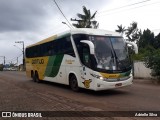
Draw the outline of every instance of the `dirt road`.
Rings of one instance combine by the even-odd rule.
[[[70,90],[71,89],[67,86],[57,84],[48,82],[36,83],[31,80],[31,79],[26,77],[25,72],[7,71],[5,72],[0,72],[0,111],[160,111],[160,85],[151,84],[148,82],[140,82],[137,80],[135,80],[133,85],[131,86],[114,90],[101,91],[97,92],[82,89],[81,91],[77,93]],[[109,117],[104,119],[116,119],[118,118]],[[155,116],[154,119],[158,119]],[[91,119],[90,117],[86,119]],[[135,117],[131,119],[136,119]],[[78,118],[81,119],[83,118]],[[98,118],[93,118],[96,119]]]

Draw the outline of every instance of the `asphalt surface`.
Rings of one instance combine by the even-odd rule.
[[[156,111],[154,112],[160,111],[160,85],[154,84],[147,80],[137,80],[139,79],[134,80],[134,84],[130,86],[113,90],[100,91],[96,92],[88,90],[81,89],[78,93],[74,92],[67,86],[48,82],[36,83],[31,80],[31,78],[26,78],[25,72],[9,71],[0,72],[0,111],[138,111],[136,112],[145,111]],[[135,120],[144,119],[152,120],[153,119],[159,119],[156,117],[134,117],[130,118],[126,117],[120,118],[122,117],[116,117],[112,116],[108,117],[83,117],[56,117],[48,118],[50,117],[38,118],[11,118],[14,119],[47,119],[66,120],[64,119],[71,120],[77,119],[84,120],[82,119],[90,120],[88,119],[97,120],[102,119],[106,120],[123,119],[121,120],[131,119]],[[10,119],[8,118],[0,118],[1,119]]]

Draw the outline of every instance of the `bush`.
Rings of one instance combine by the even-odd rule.
[[[148,56],[150,53],[151,52],[155,51],[155,49],[151,46],[149,45],[144,48],[140,48],[139,50],[139,53],[137,54],[133,54],[132,57],[133,60],[144,61],[144,58]]]
[[[160,81],[160,49],[156,50],[153,51],[148,53],[148,54],[144,59],[146,67],[151,69],[152,70],[151,75],[158,78]]]

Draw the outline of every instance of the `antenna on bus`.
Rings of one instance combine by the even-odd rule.
[[[56,0],[53,0],[53,1],[56,5],[59,10],[68,23],[67,25],[65,22],[62,22],[63,24],[65,24],[70,27],[69,28],[73,29],[72,25],[70,23],[60,8],[59,5],[57,4]],[[69,25],[68,25],[69,24]]]

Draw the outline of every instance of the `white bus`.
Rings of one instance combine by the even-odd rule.
[[[26,63],[26,70],[27,76],[32,77],[35,82],[39,82],[42,80],[69,85],[73,91],[77,91],[81,88],[89,89],[97,91],[100,90],[112,89],[125,86],[131,85],[133,80],[132,71],[132,65],[128,53],[127,48],[127,44],[132,44],[136,53],[138,50],[136,44],[132,43],[126,42],[123,38],[119,33],[103,30],[86,28],[80,29],[73,29],[64,33],[52,36],[51,37],[34,44],[27,47],[25,51],[26,57],[25,59]]]

